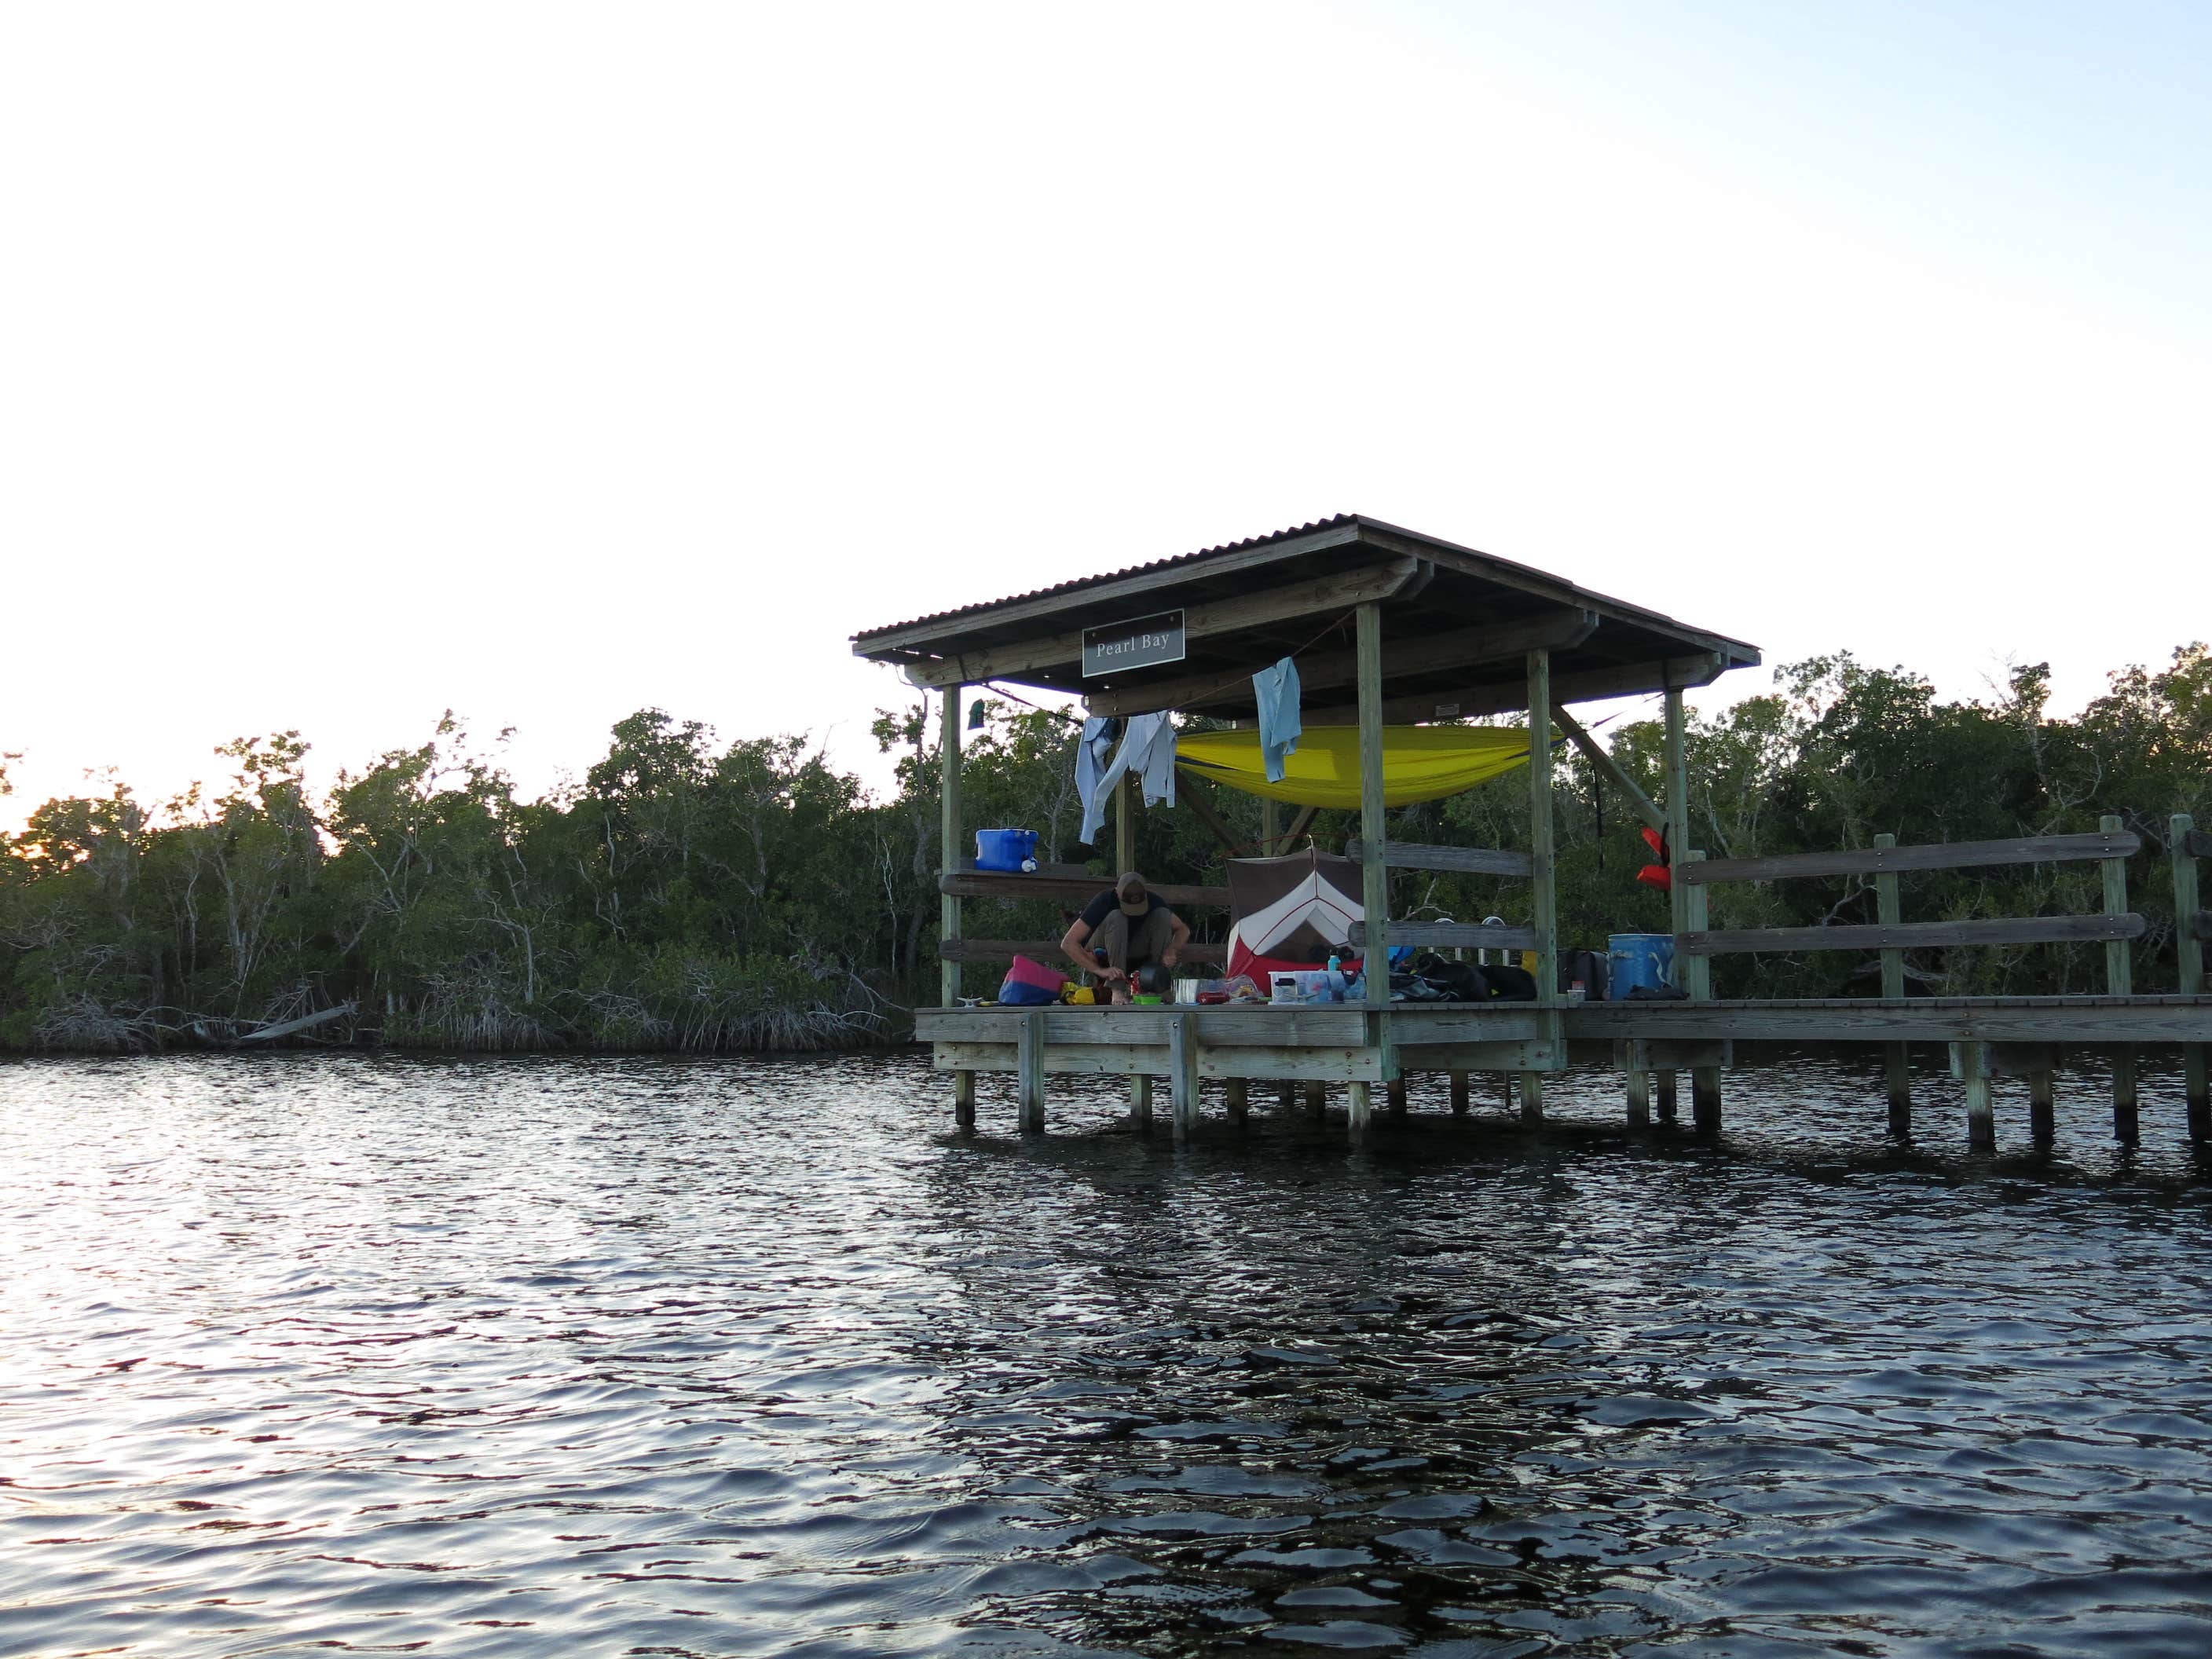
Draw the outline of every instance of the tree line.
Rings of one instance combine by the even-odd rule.
[[[318,792],[305,779],[306,743],[293,731],[224,744],[222,781],[149,805],[123,784],[42,804],[0,847],[0,1048],[131,1051],[234,1040],[299,1020],[302,1040],[453,1049],[801,1049],[899,1040],[905,1010],[936,995],[939,765],[933,711],[919,705],[880,714],[873,737],[896,761],[894,787],[872,794],[799,737],[718,741],[708,727],[648,708],[617,724],[605,755],[574,783],[526,800],[488,746],[449,714],[421,747],[389,752]],[[2048,665],[2020,667],[1989,697],[1943,702],[1923,676],[1826,655],[1780,670],[1776,689],[1690,723],[1692,841],[1715,857],[1863,847],[1885,830],[1907,844],[2088,830],[2113,811],[2144,837],[2129,890],[2151,927],[2136,946],[2138,988],[2171,988],[2176,923],[2163,871],[2169,816],[2185,811],[2212,825],[2212,653],[2193,643],[2160,670],[2130,667],[2071,720],[2048,714]],[[1109,872],[1105,859],[1078,843],[1071,722],[1059,713],[988,693],[963,744],[963,797],[969,823],[1038,830],[1043,857]],[[1610,933],[1667,929],[1667,898],[1635,878],[1648,859],[1631,805],[1580,754],[1563,750],[1553,782],[1562,945],[1601,948]],[[2094,864],[1938,872],[1902,878],[1908,921],[2096,911],[2103,901]],[[2102,946],[2046,945],[1914,952],[1907,970],[1914,991],[1952,994],[2100,991]],[[1395,837],[1504,848],[1528,845],[1525,773],[1392,816]],[[1714,889],[1715,927],[1875,921],[1871,884],[1842,878]],[[1871,995],[1879,987],[1873,957],[1828,952],[1718,958],[1717,995]],[[1395,872],[1394,915],[1526,920],[1526,888],[1485,878]],[[1149,811],[1138,819],[1139,864],[1160,880],[1218,881],[1224,848],[1193,812]],[[1663,733],[1649,704],[1616,718],[1598,734],[1626,772],[1659,796]],[[971,937],[1041,938],[1060,931],[1056,906],[967,901]],[[1259,803],[1203,788],[1241,851],[1262,852]],[[1308,833],[1332,850],[1357,830],[1351,814],[1322,813]],[[1199,913],[1200,937],[1221,938],[1226,916]]]

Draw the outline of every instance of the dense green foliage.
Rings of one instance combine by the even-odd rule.
[[[795,738],[746,739],[719,750],[707,729],[648,709],[624,720],[581,783],[530,802],[450,717],[422,748],[390,752],[319,797],[302,780],[306,745],[290,732],[227,744],[228,784],[148,810],[126,788],[43,805],[0,855],[0,1047],[137,1049],[353,1005],[354,1015],[313,1028],[318,1039],[449,1048],[810,1048],[896,1036],[901,1006],[935,994],[936,729],[917,708],[881,718],[875,735],[898,758],[896,790],[877,799]],[[1693,840],[1717,856],[1864,845],[1885,830],[1907,842],[2086,830],[2115,811],[2145,838],[2130,890],[2152,930],[2137,948],[2139,988],[2172,986],[2173,925],[2163,860],[2169,814],[2187,811],[2212,824],[2212,653],[2196,645],[2160,672],[2130,668],[2075,720],[2047,716],[2045,667],[2021,669],[1998,699],[1942,703],[1918,676],[1831,656],[1785,669],[1779,690],[1692,724]],[[1601,946],[1610,932],[1667,928],[1666,899],[1633,880],[1645,857],[1629,805],[1570,750],[1556,777],[1563,944]],[[990,700],[963,769],[968,823],[1035,827],[1049,860],[1079,860],[1070,727],[1057,714]],[[2053,914],[2100,908],[2094,864],[1956,872],[1904,878],[1908,920]],[[2102,947],[1997,948],[1915,955],[1916,986],[1947,993],[2100,990]],[[1873,920],[1871,889],[1842,879],[1717,889],[1715,927]],[[1502,848],[1527,844],[1524,774],[1449,801],[1403,811],[1394,836]],[[1717,992],[1789,996],[1871,992],[1872,958],[1821,953],[1719,959]],[[1395,915],[1524,918],[1527,892],[1492,880],[1401,875]],[[1139,821],[1139,865],[1161,879],[1201,879],[1222,853],[1194,813],[1152,811]],[[1661,731],[1648,717],[1619,720],[1604,734],[1624,768],[1658,795]],[[1036,938],[1060,931],[1055,908],[969,902],[967,933]],[[1258,851],[1259,803],[1212,793],[1220,817]],[[1310,831],[1324,847],[1341,844],[1346,816],[1324,813]],[[1224,917],[1198,915],[1201,937],[1219,937]]]

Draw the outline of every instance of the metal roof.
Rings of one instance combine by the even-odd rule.
[[[1041,588],[961,606],[860,632],[850,636],[856,646],[878,636],[991,611],[1009,604],[1076,592],[1082,589],[1139,574],[1195,562],[1221,553],[1245,550],[1317,532],[1371,520],[1361,520],[1360,515],[1339,514],[1301,526],[1100,574],[1074,579]]]

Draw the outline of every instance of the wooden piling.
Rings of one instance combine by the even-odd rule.
[[[1696,1067],[1692,1070],[1693,1132],[1702,1136],[1717,1136],[1722,1130],[1722,1091],[1720,1070],[1717,1067]]]
[[[1240,1128],[1247,1127],[1249,1112],[1249,1080],[1242,1078],[1233,1078],[1224,1081],[1225,1103],[1229,1117],[1233,1125]]]
[[[1347,1085],[1348,1109],[1347,1127],[1350,1138],[1356,1142],[1364,1139],[1368,1132],[1371,1118],[1371,1085],[1364,1080],[1353,1080]]]
[[[1322,1081],[1311,1081],[1304,1085],[1304,1106],[1307,1115],[1316,1121],[1325,1118],[1327,1107],[1327,1084]]]
[[[1633,1128],[1647,1127],[1650,1122],[1650,1074],[1648,1044],[1641,1040],[1631,1040],[1625,1044],[1625,1073],[1627,1124]]]
[[[1017,1044],[1018,1109],[1019,1131],[1024,1134],[1045,1133],[1044,1009],[1030,1010],[1020,1024]]]
[[[1286,1116],[1294,1109],[1297,1098],[1297,1085],[1291,1082],[1285,1081],[1279,1085],[1277,1092],[1277,1105],[1279,1111]]]
[[[1181,1145],[1196,1127],[1200,1115],[1197,1020],[1190,1015],[1176,1014],[1168,1021],[1168,1042],[1172,1118],[1175,1140]]]
[[[1954,1042],[1949,1045],[1953,1073],[1964,1084],[1969,1152],[1992,1152],[1996,1150],[1993,1085],[1988,1046],[1982,1042]]]
[[[1671,1069],[1662,1069],[1655,1073],[1655,1089],[1657,1121],[1662,1125],[1672,1127],[1678,1123],[1678,1073]]]
[[[2028,1073],[2031,1135],[2038,1149],[2048,1150],[2055,1141],[2055,1076],[2051,1070],[2038,1070]]]
[[[1888,1111],[1888,1133],[1898,1140],[1910,1140],[1911,1129],[1909,1045],[1900,1042],[1886,1045],[1884,1052]],[[1875,875],[1878,919],[1882,925],[1893,926],[1902,922],[1899,875],[1891,871]],[[1885,1000],[1900,1000],[1905,996],[1904,950],[1887,947],[1881,951],[1881,994]],[[1873,837],[1875,848],[1893,848],[1897,844],[1894,834],[1886,832]]]
[[[1389,1113],[1395,1118],[1404,1118],[1408,1113],[1407,1084],[1402,1077],[1390,1081],[1385,1085]]]
[[[1523,1072],[1519,1074],[1520,1094],[1519,1115],[1522,1123],[1529,1125],[1540,1124],[1544,1116],[1544,1101],[1543,1097],[1545,1074],[1539,1072]]]
[[[975,1073],[971,1070],[961,1070],[952,1073],[954,1090],[954,1109],[956,1127],[962,1133],[973,1133],[975,1121]]]
[[[2191,814],[2173,815],[2169,825],[2179,975],[2178,990],[2184,995],[2202,995],[2205,991],[2203,944],[2194,926],[2201,907],[2196,848],[2199,842]],[[2201,1145],[2212,1138],[2212,1074],[2208,1074],[2208,1046],[2201,1043],[2183,1044],[2187,1132],[2191,1143]]]
[[[1470,1075],[1465,1071],[1455,1071],[1449,1073],[1450,1109],[1455,1115],[1466,1115],[1470,1109]]]
[[[2131,1044],[2115,1048],[2112,1057],[2113,1136],[2123,1146],[2136,1146],[2139,1139],[2136,1050]],[[2132,994],[2131,944],[2127,939],[2107,940],[2106,946],[2107,994],[2124,997]],[[2125,859],[2115,857],[2100,860],[2106,915],[2122,918],[2129,915]],[[2100,817],[2100,830],[2116,835],[2124,829],[2122,817],[2109,813]]]
[[[1154,1079],[1150,1074],[1133,1074],[1129,1079],[1130,1114],[1135,1127],[1141,1133],[1149,1133],[1152,1126]]]

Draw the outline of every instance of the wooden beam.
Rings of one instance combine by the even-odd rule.
[[[1624,793],[1649,826],[1663,832],[1667,827],[1666,816],[1610,754],[1565,708],[1555,704],[1552,714],[1555,721],[1595,768]]]
[[[1243,845],[1206,796],[1206,783],[1187,771],[1178,784],[1178,799],[1181,804],[1188,806],[1213,836],[1226,854],[1234,858],[1243,849]]]
[[[1538,1002],[1547,1006],[1559,1000],[1551,731],[1551,667],[1548,650],[1531,649],[1526,659],[1529,711],[1529,788],[1531,833],[1530,873]]]
[[[1000,899],[1007,901],[1048,900],[1086,903],[1099,893],[1112,889],[1113,878],[1086,876],[1079,879],[1036,874],[976,872],[940,876],[939,884],[941,893],[956,896]],[[1171,905],[1227,908],[1232,902],[1228,887],[1147,883],[1147,889]]]
[[[941,710],[940,869],[945,878],[956,870],[963,854],[960,788],[962,779],[962,687],[956,683],[943,689]],[[940,887],[940,939],[957,939],[963,927],[960,896]],[[962,993],[962,971],[957,960],[940,957],[940,1000],[945,1006],[957,1003]]]
[[[2118,1144],[2131,1146],[2139,1143],[2139,1121],[2136,1053],[2131,1047],[2116,1049],[2112,1056],[2114,1134]],[[2134,933],[2107,937],[2106,947],[2107,994],[2124,997],[2132,994],[2132,954],[2130,940],[2142,932],[2139,925]],[[2101,872],[2106,916],[2123,919],[2129,916],[2125,856],[2111,856],[2101,860]],[[2120,838],[2124,820],[2118,815],[2109,814],[2100,817],[2100,830],[2117,842]]]
[[[1532,855],[1520,851],[1478,848],[1395,842],[1389,842],[1381,849],[1387,867],[1498,875],[1510,878],[1525,878],[1532,872]],[[1346,856],[1358,861],[1364,860],[1364,842],[1356,836],[1346,843]]]
[[[1690,845],[1690,808],[1686,755],[1686,713],[1680,689],[1670,689],[1664,698],[1664,810],[1667,821],[1666,836],[1672,879],[1669,888],[1670,931],[1676,936],[1677,946],[1673,972],[1674,985],[1687,991],[1689,980],[1689,961],[1680,947],[1680,937],[1689,931],[1688,887],[1683,878],[1684,854]]]
[[[1720,655],[1700,655],[1554,675],[1552,690],[1554,705],[1644,694],[1672,687],[1676,690],[1711,684],[1731,664]],[[1399,724],[1475,717],[1525,708],[1525,682],[1517,677],[1459,690],[1401,696],[1383,702],[1384,723]],[[1310,726],[1354,724],[1357,719],[1356,704],[1310,708],[1302,714],[1302,724]]]
[[[1400,556],[1276,588],[1258,590],[1185,608],[1185,639],[1194,641],[1342,611],[1358,603],[1393,597],[1422,577],[1420,562]],[[1013,679],[1048,669],[1074,670],[1079,680],[1083,629],[1073,629],[991,647],[906,668],[908,678],[920,684]],[[1145,712],[1132,707],[1115,711],[1094,708],[1094,712]],[[1146,704],[1146,709],[1177,706],[1168,702]]]
[[[1532,648],[1580,645],[1597,629],[1598,617],[1589,611],[1570,610],[1543,617],[1413,639],[1393,645],[1386,665],[1390,676],[1424,672],[1445,672],[1521,657]],[[1085,704],[1093,714],[1131,714],[1163,709],[1201,708],[1211,702],[1249,702],[1252,699],[1250,672],[1215,672],[1090,696]],[[1311,653],[1297,659],[1302,694],[1358,684],[1357,649]]]
[[[1117,780],[1112,800],[1115,828],[1115,880],[1122,873],[1137,869],[1136,839],[1136,814],[1140,804],[1134,781],[1126,770]]]
[[[2195,830],[2191,816],[2173,815],[2169,824],[2172,898],[2177,923],[2178,991],[2195,996],[2204,992],[2203,940],[2212,933],[2212,916],[2198,908],[2200,895],[2196,844],[2203,840],[2212,851],[2212,838]],[[2201,1145],[2212,1137],[2212,1053],[2201,1044],[2184,1047],[2185,1098],[2188,1136],[2192,1144]]]
[[[1517,951],[1539,950],[1539,935],[1534,927],[1474,924],[1394,921],[1389,923],[1388,937],[1391,944],[1431,949],[1463,948],[1501,948]],[[1350,925],[1350,944],[1364,949],[1368,928],[1364,921]]]
[[[2134,832],[2112,831],[1961,842],[1895,846],[1893,837],[1879,838],[1873,848],[1708,860],[1693,871],[1677,871],[1676,880],[1698,885],[1726,881],[1753,881],[2125,858],[2141,850],[2141,839]]]
[[[1389,969],[1388,872],[1382,852],[1386,842],[1382,694],[1382,650],[1380,605],[1363,604],[1356,612],[1361,827],[1364,845],[1362,894],[1367,938],[1372,941],[1368,969],[1364,975],[1365,1000],[1370,1008],[1387,1012],[1389,1000]]]
[[[855,655],[890,658],[901,650],[923,651],[945,634],[980,624],[995,627],[1051,617],[1073,604],[1090,605],[1131,601],[1131,617],[1146,614],[1139,607],[1147,597],[1198,575],[1213,577],[1257,570],[1268,564],[1318,551],[1356,544],[1363,540],[1363,526],[1356,521],[1253,547],[1213,553],[1196,569],[1188,561],[1171,560],[1073,592],[1054,592],[979,608],[952,617],[939,617],[859,636],[854,641]],[[1395,556],[1391,562],[1419,565],[1419,556],[1407,551]]]
[[[1972,920],[1884,925],[1845,925],[1685,932],[1677,938],[1677,956],[1703,957],[1748,952],[1959,947],[1963,945],[2131,940],[2142,935],[2148,925],[2141,915],[2118,915]]]
[[[1029,1010],[1020,1024],[1017,1041],[1018,1104],[1019,1131],[1024,1134],[1042,1134],[1045,1130],[1046,1067],[1044,1038],[1044,1009]]]
[[[1018,953],[1059,968],[1063,965],[1059,940],[1011,940],[963,938],[941,941],[938,949],[940,960],[947,963],[1005,962]],[[1226,945],[1193,942],[1185,945],[1179,953],[1182,961],[1218,966],[1225,962]]]
[[[1622,1037],[1715,1037],[1777,1042],[1930,1042],[1967,1039],[2077,1043],[2183,1043],[2212,1042],[2212,1000],[2139,996],[2123,1001],[2100,996],[1967,999],[1913,997],[1897,1004],[1877,999],[1686,1002],[1680,1000],[1589,1003],[1561,1011],[1569,1036],[1580,1041]],[[1507,1006],[1533,1012],[1525,1003],[1468,1011],[1475,1014],[1503,1013]]]
[[[1305,836],[1321,809],[1316,806],[1306,805],[1299,808],[1285,833],[1283,839],[1285,842],[1293,842]]]

